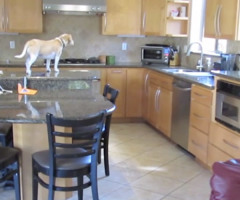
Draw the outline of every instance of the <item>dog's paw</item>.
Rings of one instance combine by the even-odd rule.
[[[54,69],[55,72],[59,72],[59,69],[57,68]]]

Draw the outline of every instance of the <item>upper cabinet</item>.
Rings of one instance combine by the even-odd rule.
[[[107,13],[105,13],[102,19],[102,34],[111,35],[127,35],[125,34],[134,35],[139,35],[141,31],[140,26],[141,28],[141,0],[106,0],[107,6]]]
[[[129,1],[125,0],[107,0],[107,13],[103,16],[102,25],[102,34],[109,35],[142,35],[165,36],[171,36],[184,37],[188,35],[188,31],[190,4],[190,0],[133,0]],[[176,11],[178,12],[176,16],[171,15]]]
[[[238,33],[239,23],[239,15],[239,0],[233,0],[229,1],[223,0],[207,0],[206,6],[205,27],[205,37],[224,39],[230,39],[235,40],[239,39]]]
[[[191,6],[190,4],[190,0],[167,0],[166,11],[166,30],[165,35],[170,36],[183,37],[187,37],[188,35],[189,28],[190,10]],[[176,12],[173,11],[178,11]]]
[[[0,15],[1,19],[0,32],[8,32],[29,33],[38,33],[42,32],[42,1],[40,0],[23,0],[25,1],[19,0],[0,0]]]
[[[166,0],[142,0],[142,34],[145,35],[153,35],[160,36],[165,35],[166,13],[165,11],[166,5]]]

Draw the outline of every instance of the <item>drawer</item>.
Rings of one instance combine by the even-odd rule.
[[[206,134],[208,134],[209,130],[210,123],[211,119],[211,107],[206,106],[199,103],[195,101],[191,101],[190,118],[190,125],[202,131]]]
[[[212,100],[213,96],[212,91],[195,85],[192,85],[191,100],[197,101],[197,102],[202,104],[204,105],[211,106],[212,104]]]
[[[161,87],[162,88],[169,89],[167,90],[172,90],[172,87],[173,77],[161,74],[162,73],[150,72],[149,76],[149,80],[153,82],[157,85]]]
[[[204,134],[198,130],[192,127],[190,127],[189,133],[188,148],[189,152],[190,152],[194,155],[200,160],[204,163],[207,163],[207,156],[208,140],[208,136]]]
[[[239,158],[240,154],[240,136],[221,126],[216,123],[211,123],[210,130],[210,135],[209,139],[210,143],[214,145],[234,158]]]
[[[232,157],[219,149],[214,146],[210,144],[208,144],[208,152],[207,165],[210,167],[212,167],[213,163],[219,161],[226,161],[233,158],[234,157]]]

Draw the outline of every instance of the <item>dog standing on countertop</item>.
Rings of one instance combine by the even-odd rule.
[[[23,58],[26,54],[26,63],[25,61],[26,68],[26,72],[27,74],[31,74],[31,68],[32,64],[36,61],[38,57],[46,59],[46,71],[50,72],[51,71],[50,66],[50,62],[53,58],[54,60],[54,70],[55,72],[59,72],[58,65],[63,48],[69,45],[74,45],[74,42],[71,34],[63,34],[54,39],[45,41],[46,40],[33,39],[28,41],[25,45],[23,50],[21,54],[14,57],[19,58]]]

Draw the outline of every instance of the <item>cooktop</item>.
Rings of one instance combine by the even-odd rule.
[[[92,57],[87,59],[81,58],[68,58],[60,59],[59,61],[59,65],[105,65],[104,63],[100,63],[100,60],[99,59],[95,57]],[[54,60],[51,60],[51,64],[54,64]],[[43,62],[46,63],[46,61]]]

